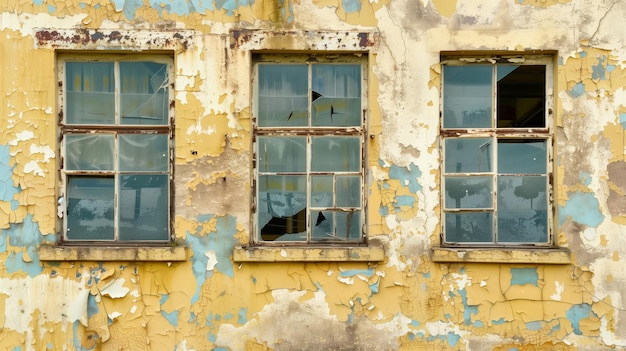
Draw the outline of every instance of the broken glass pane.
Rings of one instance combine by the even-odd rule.
[[[258,68],[258,118],[257,122],[260,127],[303,126],[308,126],[308,69],[307,65],[282,65],[260,64]]]
[[[312,153],[311,170],[321,172],[325,171],[330,172],[356,172],[360,171],[361,151],[360,137],[312,137]]]
[[[278,136],[266,137],[260,136],[258,139],[258,167],[260,172],[305,172],[307,160],[306,155],[306,137],[286,137]]]
[[[133,240],[137,241],[148,240],[169,240],[169,216],[168,175],[124,175],[120,177],[120,185],[119,192],[120,196],[119,213],[119,240],[124,241]]]
[[[509,174],[545,174],[547,171],[547,141],[534,139],[498,139],[498,172]]]
[[[306,240],[307,191],[307,184],[306,175],[300,176],[259,176],[257,185],[258,189],[258,217],[257,227],[259,231],[260,239],[266,241],[280,240],[297,241]]]
[[[72,240],[114,240],[114,178],[110,177],[98,177],[68,176],[67,199],[67,227],[66,238]]]
[[[167,171],[169,166],[168,145],[168,134],[119,134],[119,166],[121,171]]]
[[[492,172],[492,165],[493,139],[489,138],[447,138],[445,141],[445,173],[452,173]]]
[[[65,100],[66,124],[90,124],[97,125],[115,123],[115,96],[114,67],[112,62],[67,62],[65,67],[66,71],[66,93]]]
[[[444,65],[443,70],[443,96],[443,128],[492,128],[492,67],[487,65],[465,66],[454,66]]]
[[[361,112],[361,65],[356,65],[321,64],[312,66],[312,126],[360,126],[362,121]]]
[[[542,65],[497,65],[497,128],[541,128],[546,126],[545,121],[546,78],[546,66]]]
[[[492,177],[488,176],[466,176],[464,177],[447,177],[445,180],[445,208],[463,209],[472,208],[492,208],[493,203],[492,194]]]
[[[312,216],[315,221],[312,227],[312,241],[329,241],[333,240],[348,241],[359,241],[361,238],[361,221],[360,212],[324,211],[313,211]]]
[[[523,176],[519,177],[511,176],[503,176],[498,178],[498,238],[500,242],[547,242],[548,239],[547,234],[547,176]]]
[[[119,64],[120,74],[120,86],[121,124],[146,125],[168,125],[168,78],[167,65],[153,62],[122,62]]]
[[[493,242],[493,213],[489,212],[476,212],[472,213],[447,213],[445,216],[445,237],[447,242]]]
[[[112,134],[108,135],[102,135],[67,134],[65,137],[65,154],[66,169],[71,170],[113,170],[114,160],[113,162],[114,148],[114,137]]]

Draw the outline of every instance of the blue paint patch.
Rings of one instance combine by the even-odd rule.
[[[582,51],[579,53],[579,57],[582,58],[583,58],[587,57],[587,53],[586,51]]]
[[[56,11],[56,7],[52,5],[48,5],[48,13],[52,13]]]
[[[505,320],[502,316],[500,319],[496,320],[492,320],[491,323],[495,325],[501,325],[505,323]]]
[[[585,318],[590,318],[592,315],[597,317],[597,315],[592,312],[592,306],[586,303],[582,303],[584,304],[575,305],[570,308],[566,313],[566,318],[571,322],[573,330],[576,335],[582,335],[582,331],[580,329],[580,321]]]
[[[508,349],[508,351],[519,351],[519,349],[515,347]]]
[[[582,172],[582,170],[579,174],[579,178],[581,181],[585,186],[589,186],[591,182],[592,179],[590,174],[587,172]]]
[[[361,9],[361,0],[342,0],[342,5],[346,13],[350,13],[359,12]]]
[[[577,192],[573,193],[569,193],[569,199],[564,206],[559,206],[559,222],[562,226],[569,217],[571,220],[589,227],[596,227],[604,221],[604,216],[599,209],[599,201],[594,196],[594,194],[586,192]]]
[[[620,123],[625,130],[626,128],[626,113],[620,113],[619,118]]]
[[[215,335],[211,333],[210,332],[207,338],[209,341],[214,343],[216,340],[216,335]]]
[[[511,276],[511,285],[524,285],[528,284],[538,286],[538,277],[537,268],[536,267],[532,268],[510,268]]]
[[[474,314],[478,314],[478,306],[476,305],[468,305],[467,298],[466,289],[461,289],[463,290],[459,290],[459,294],[461,297],[464,308],[463,314],[464,316],[464,324],[466,325],[470,325],[472,324],[471,319],[471,315]]]
[[[226,313],[224,316],[224,320],[229,320],[235,317],[234,316],[234,315],[230,313]]]
[[[122,11],[125,17],[130,20],[134,19],[137,9],[143,6],[143,0],[110,0],[114,4],[117,11]]]
[[[481,328],[484,327],[484,323],[481,321],[475,321],[473,324],[474,328],[475,327]]]
[[[422,174],[417,165],[411,163],[408,168],[391,165],[389,171],[389,175],[390,179],[395,179],[400,181],[403,186],[408,186],[411,193],[416,193],[422,190],[421,185],[417,182],[418,178],[420,178]]]
[[[447,341],[450,346],[451,347],[455,347],[457,343],[458,343],[460,339],[460,335],[450,332],[447,334]]]
[[[12,201],[15,194],[20,193],[20,188],[13,185],[12,174],[14,166],[10,168],[10,150],[8,145],[0,145],[0,201]]]
[[[215,252],[217,260],[214,269],[232,278],[234,275],[234,271],[230,256],[236,244],[235,235],[237,231],[236,226],[236,219],[232,216],[227,216],[215,217],[210,215],[198,217],[200,223],[196,229],[196,233],[187,233],[186,241],[193,252],[191,259],[193,273],[197,281],[197,288],[191,302],[194,303],[198,300],[201,287],[207,279],[213,275],[213,271],[207,271],[208,257],[204,254],[209,251]],[[204,225],[213,220],[216,221],[215,228],[215,232],[204,233]],[[207,221],[200,221],[205,218]]]
[[[370,296],[371,296],[378,293],[379,291],[379,289],[380,279],[374,283],[370,285],[369,285],[371,293]]]
[[[212,314],[208,314],[205,322],[205,326],[213,327],[214,325],[213,321],[214,319],[213,315]]]
[[[369,268],[371,269],[363,270],[349,270],[340,272],[340,277],[349,277],[357,275],[361,275],[369,277],[372,277],[374,273],[373,268]]]
[[[541,330],[543,327],[543,322],[541,321],[535,321],[531,322],[527,322],[526,324],[526,327],[528,330],[535,331]]]
[[[43,0],[33,0],[33,4],[37,6],[41,5],[43,4]]]
[[[416,200],[417,199],[413,196],[407,195],[399,195],[394,198],[395,202],[395,206],[396,212],[400,212],[400,207],[404,206],[407,207],[413,207]]]
[[[178,317],[179,311],[175,310],[170,313],[164,312],[166,311],[160,310],[161,313],[169,323],[175,327],[178,327]]]
[[[10,253],[5,263],[6,271],[11,274],[18,272],[26,272],[29,277],[34,277],[42,273],[42,266],[36,251],[36,247],[28,247],[26,250],[32,261],[28,262],[24,261],[24,252]]]
[[[17,346],[15,347],[10,351],[22,351],[22,347],[21,346]]]
[[[240,308],[240,309],[237,315],[238,315],[237,323],[241,325],[247,323],[247,308]]]
[[[419,321],[415,320],[412,320],[410,324],[413,327],[418,327],[420,325]]]
[[[379,209],[379,214],[384,217],[385,215],[386,217],[389,213],[389,210],[387,206],[380,206]]]
[[[32,218],[32,214],[28,214],[22,223],[15,223],[10,225],[9,229],[5,230],[6,232],[11,246],[24,248],[37,247],[41,241],[42,237],[37,223],[33,222]]]
[[[198,325],[197,321],[197,317],[195,313],[194,312],[190,312],[190,314],[189,318],[188,323],[192,323],[195,322],[197,326]]]
[[[90,294],[88,294],[87,303],[87,313],[88,319],[100,312],[94,295]]]
[[[606,56],[601,56],[603,57],[598,57],[598,61],[597,65],[592,66],[592,79],[597,80],[605,80],[606,78],[605,72],[604,63],[606,60]]]
[[[578,82],[580,83],[575,84],[571,91],[570,90],[570,95],[575,98],[577,98],[581,96],[585,93],[585,87],[583,83],[582,82]]]

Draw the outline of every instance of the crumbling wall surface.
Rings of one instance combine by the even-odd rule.
[[[626,283],[626,4],[620,0],[583,1],[579,0],[341,0],[13,0],[0,3],[0,350],[601,350],[626,349],[626,313],[623,299]],[[383,262],[234,262],[233,249],[250,241],[252,205],[252,105],[251,52],[255,50],[282,52],[301,50],[313,53],[358,51],[368,57],[367,234],[385,247]],[[176,262],[106,261],[43,261],[38,249],[57,242],[61,223],[59,217],[59,146],[56,53],[67,52],[171,53],[175,60],[174,235],[186,249],[187,260]],[[439,136],[441,77],[441,51],[554,54],[554,134],[554,231],[556,244],[572,251],[570,264],[514,263],[440,263],[431,261],[431,250],[440,240],[441,213]]]

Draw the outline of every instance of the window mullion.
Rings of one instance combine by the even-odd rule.
[[[114,162],[113,166],[114,170],[114,241],[119,241],[119,230],[120,210],[119,212],[120,204],[119,181],[120,181],[119,176],[119,132],[114,132]],[[121,100],[120,96],[121,88],[119,62],[117,61],[113,61],[114,67],[114,78],[115,116],[115,123],[118,127],[120,125],[121,113],[120,111],[121,107]]]

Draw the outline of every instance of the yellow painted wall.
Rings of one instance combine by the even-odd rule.
[[[226,0],[0,0],[0,337],[0,350],[588,350],[626,349],[626,327],[623,296],[626,289],[626,47],[626,2],[469,0],[465,1],[393,0]],[[235,262],[234,251],[249,242],[251,207],[251,52],[256,50],[324,52],[352,51],[356,49],[368,55],[368,236],[385,250],[382,262],[312,261],[306,250],[296,254],[295,262],[280,262],[280,251],[257,253],[262,258],[279,262]],[[186,257],[168,262],[130,260],[114,249],[102,250],[98,259],[44,260],[43,248],[56,243],[60,221],[57,214],[59,163],[56,54],[70,50],[97,52],[170,52],[175,59],[175,234]],[[540,257],[508,263],[506,251],[488,255],[493,262],[433,262],[432,249],[438,244],[441,226],[439,167],[440,53],[453,51],[546,52],[555,54],[554,114],[555,118],[554,189],[556,244],[572,253],[566,262],[547,264]]]

